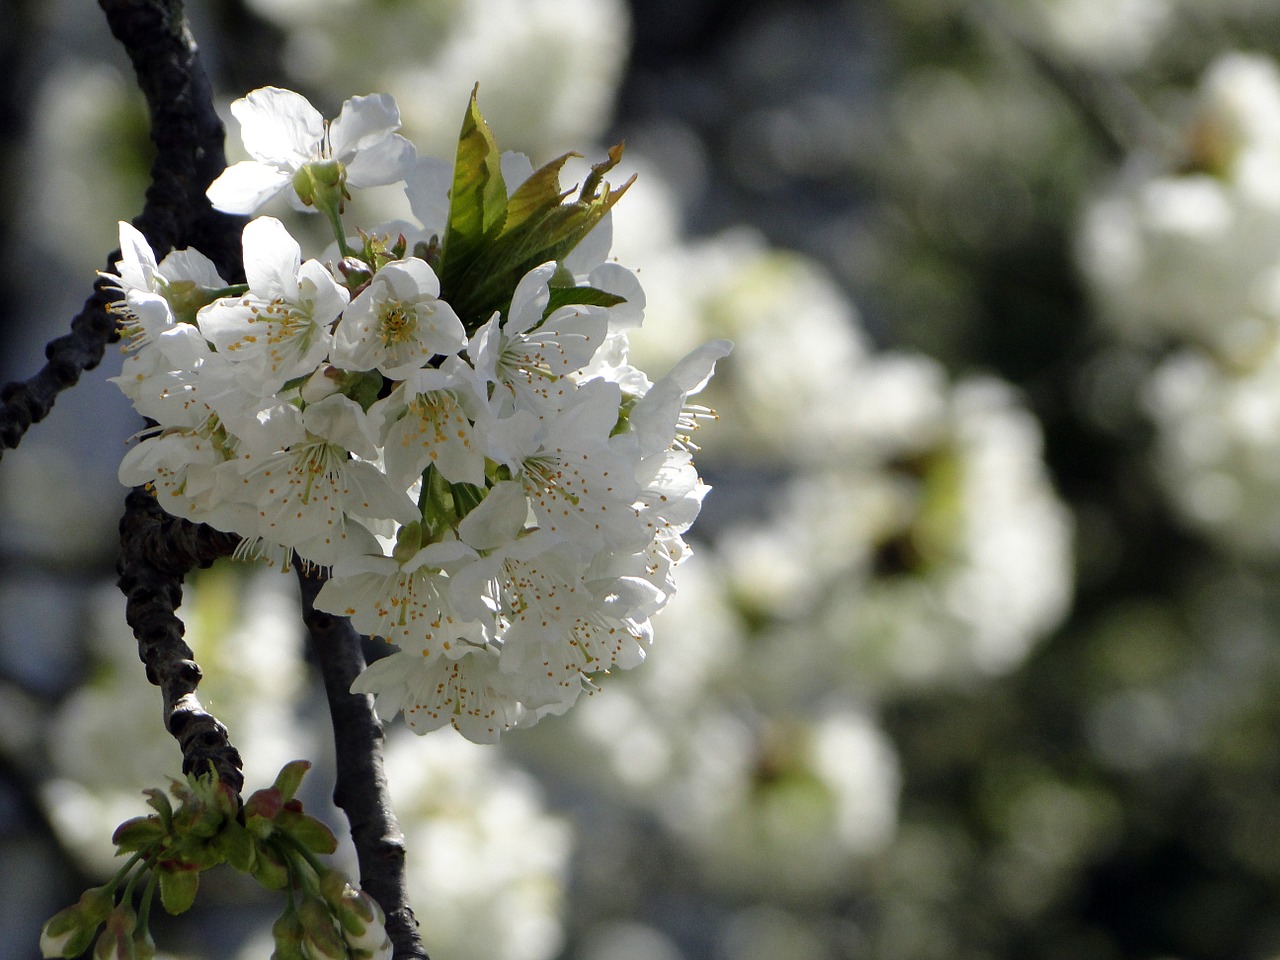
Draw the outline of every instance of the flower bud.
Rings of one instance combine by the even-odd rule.
[[[287,909],[285,913],[273,923],[272,931],[275,947],[270,960],[306,960],[302,948],[303,926],[296,912],[292,909]]]
[[[340,933],[328,906],[324,901],[313,896],[308,896],[303,899],[298,908],[298,915],[303,929],[302,940],[302,949],[304,956],[310,960],[348,960],[349,954],[346,943]]]
[[[136,929],[133,936],[134,954],[138,960],[154,960],[156,953],[156,945],[148,927]]]
[[[94,960],[137,960],[137,954],[134,933],[137,917],[130,905],[122,903],[111,911],[106,920],[106,924],[94,947],[93,956]]]
[[[331,365],[326,364],[317,369],[302,386],[301,391],[302,398],[307,404],[315,403],[342,390],[345,378],[343,371]]]
[[[335,869],[328,869],[320,876],[320,890],[334,917],[340,925],[347,944],[355,951],[375,953],[389,942],[385,929],[385,915],[380,905],[364,891],[353,886],[342,871]]]
[[[58,912],[41,927],[40,948],[44,957],[78,957],[90,945],[98,928],[110,913],[114,902],[114,895],[106,886],[87,889],[77,903]]]

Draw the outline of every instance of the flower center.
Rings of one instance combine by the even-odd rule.
[[[388,303],[383,306],[380,314],[379,335],[384,348],[413,341],[417,323],[417,314],[413,308],[400,303]]]

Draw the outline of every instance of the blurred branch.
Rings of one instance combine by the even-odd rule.
[[[127,598],[126,619],[135,634],[148,681],[162,688],[165,726],[182,748],[184,773],[201,773],[212,770],[239,795],[244,783],[240,755],[229,740],[227,728],[203,707],[195,692],[203,675],[183,637],[184,625],[174,612],[181,602],[183,577],[193,568],[230,554],[240,538],[167,515],[145,489],[136,487],[126,498],[126,509],[120,524],[121,550],[118,585]]]
[[[179,245],[197,247],[212,259],[227,279],[241,277],[239,235],[244,220],[212,210],[203,192],[225,167],[224,128],[214,109],[210,88],[178,0],[99,0],[112,32],[128,52],[150,112],[152,139],[157,149],[144,209],[134,222],[147,238],[158,258]],[[101,360],[107,344],[117,339],[115,320],[104,307],[115,298],[100,279],[71,326],[71,331],[46,345],[46,365],[29,380],[11,382],[0,391],[0,451],[17,447],[30,426],[48,416],[60,392],[75,385],[83,372],[94,369]],[[109,258],[108,266],[119,256],[117,252]]]
[[[1059,91],[1112,161],[1121,160],[1138,145],[1161,143],[1168,135],[1128,85],[1116,77],[1066,61],[1049,50],[1013,19],[1005,8],[995,0],[970,0],[967,12],[969,19],[978,26],[988,28],[1011,45],[1036,73]]]
[[[327,577],[297,564],[302,594],[303,615],[320,668],[329,704],[335,742],[337,772],[333,798],[348,818],[359,862],[361,887],[378,901],[387,915],[386,929],[395,947],[394,959],[429,958],[417,930],[417,923],[409,901],[405,869],[405,842],[391,807],[382,759],[383,729],[373,709],[373,697],[349,692],[351,684],[367,665],[361,648],[362,638],[346,619],[315,610],[314,600]]]

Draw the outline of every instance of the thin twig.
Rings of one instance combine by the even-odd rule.
[[[337,772],[333,798],[348,818],[360,868],[362,888],[377,900],[387,915],[387,931],[393,943],[395,960],[428,959],[417,929],[417,923],[409,901],[405,868],[405,841],[392,810],[382,761],[383,729],[375,713],[372,696],[350,693],[351,682],[366,668],[361,637],[348,620],[316,610],[313,604],[326,576],[298,565],[304,619],[324,682],[334,732]]]
[[[968,19],[977,26],[990,29],[994,34],[1012,46],[1029,66],[1061,94],[1108,157],[1114,161],[1122,159],[1138,146],[1163,145],[1167,139],[1167,131],[1152,115],[1130,86],[1117,77],[1100,70],[1086,68],[1063,59],[1021,27],[1003,6],[993,0],[969,0],[966,12]]]

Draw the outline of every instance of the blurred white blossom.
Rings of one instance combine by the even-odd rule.
[[[410,900],[417,905],[422,937],[435,955],[458,960],[548,960],[559,952],[564,938],[561,918],[567,867],[574,840],[569,825],[544,810],[540,791],[531,777],[495,754],[447,733],[423,737],[391,737],[387,743],[386,768],[393,802],[410,852],[407,863]]]
[[[1267,57],[1239,53],[1222,56],[1205,74],[1178,153],[1168,157],[1135,156],[1117,184],[1087,208],[1079,241],[1081,263],[1104,318],[1122,333],[1145,343],[1173,337],[1200,343],[1234,358],[1247,359],[1273,337],[1279,315],[1280,182],[1273,173],[1280,164],[1280,69]]]

